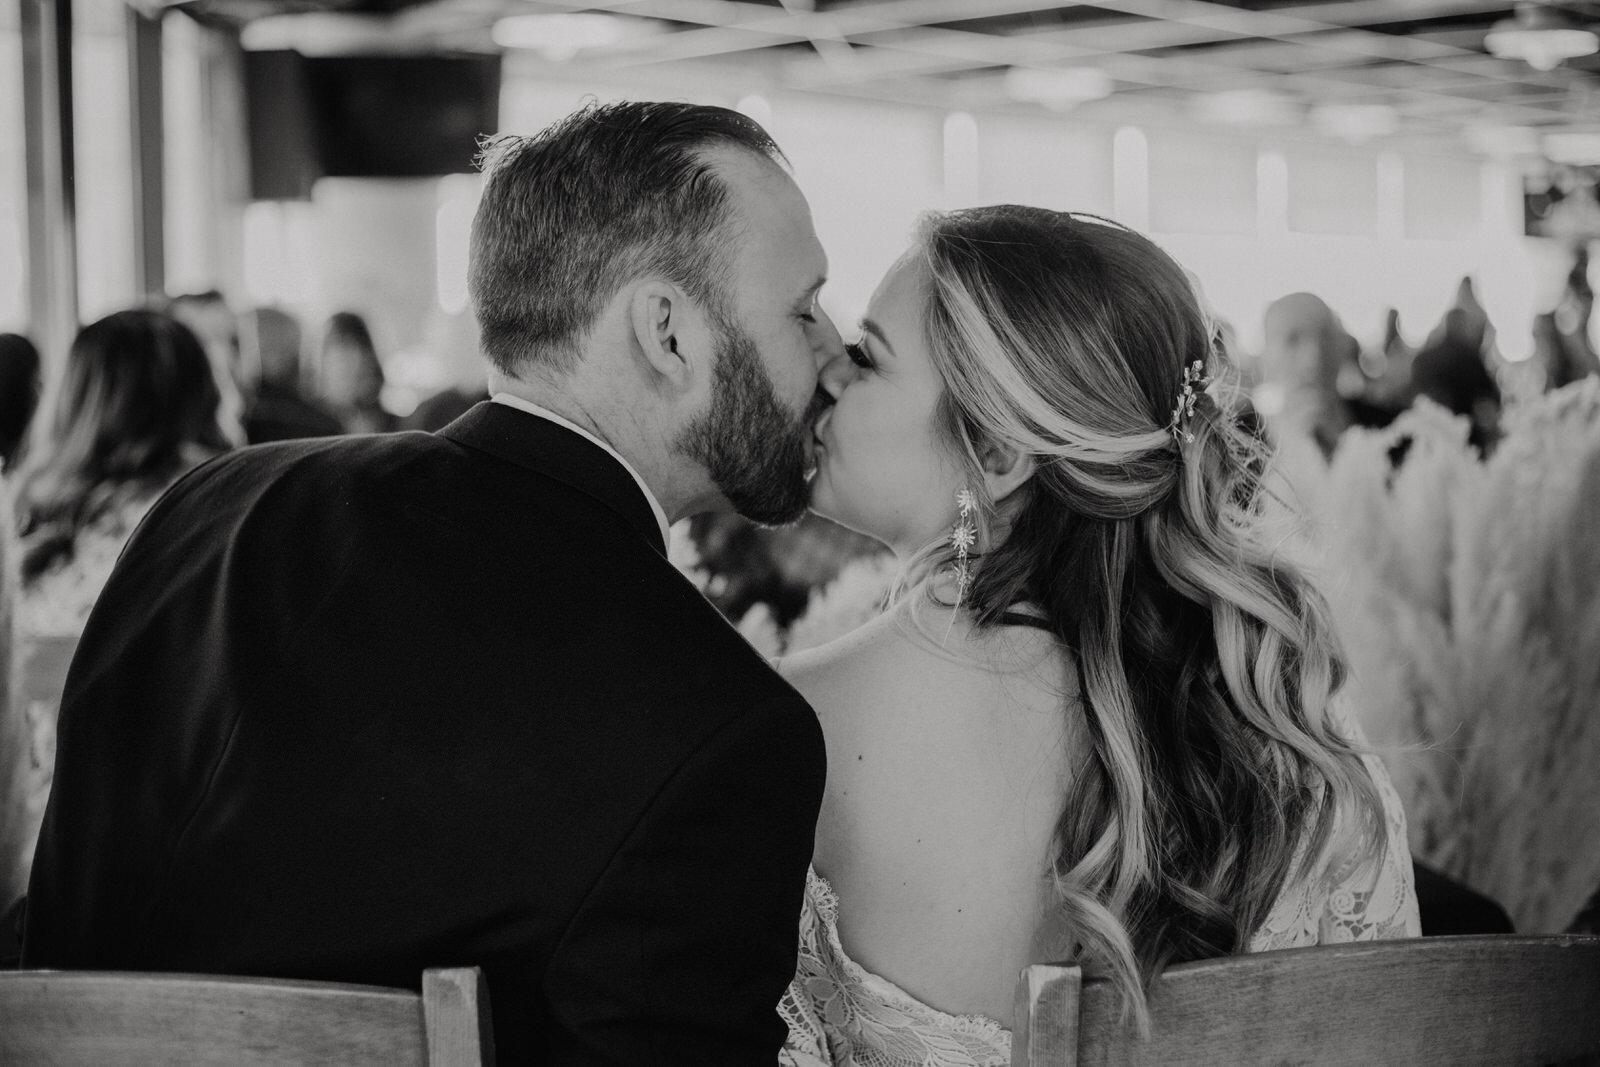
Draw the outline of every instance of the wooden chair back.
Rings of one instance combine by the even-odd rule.
[[[293,1064],[366,1065],[389,1067],[478,1067],[493,1064],[494,1054],[486,985],[477,967],[425,970],[420,994],[405,990],[327,982],[193,975],[57,971],[0,971],[0,1062],[9,1067],[123,1065],[276,1067]]]
[[[1018,984],[1013,1067],[1132,1067],[1136,1065],[1375,1065],[1530,1065],[1600,1063],[1600,937],[1488,935],[1368,942],[1243,955],[1174,966],[1157,979],[1150,1001],[1153,1033],[1143,1042],[1119,1021],[1117,1000],[1104,980],[1083,980],[1077,967],[1038,964],[1024,970]]]

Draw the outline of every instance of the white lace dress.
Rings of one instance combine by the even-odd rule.
[[[891,982],[862,968],[846,954],[838,935],[838,898],[826,879],[811,870],[800,918],[798,971],[779,1007],[790,1033],[778,1063],[792,1067],[1006,1067],[1010,1064],[1011,1034],[999,1023],[981,1016],[950,1015],[922,1003]],[[1421,936],[1403,809],[1386,772],[1376,757],[1365,759],[1383,799],[1389,846],[1378,862],[1355,862],[1298,882],[1279,898],[1264,925],[1249,940],[1248,951],[1255,952],[1331,943]]]

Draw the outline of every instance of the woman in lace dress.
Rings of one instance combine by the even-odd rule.
[[[22,715],[23,752],[5,751],[7,787],[0,819],[0,891],[21,891],[50,785],[59,694],[73,646],[122,547],[144,513],[167,486],[191,466],[226,449],[229,444],[218,423],[219,389],[204,349],[189,329],[161,311],[133,310],[111,314],[83,328],[71,345],[47,436],[18,473],[15,510],[21,540],[20,591],[16,612],[21,682],[13,715]]]
[[[1148,980],[1171,963],[1239,952],[1419,933],[1401,808],[1382,768],[1330,706],[1344,671],[1321,598],[1262,535],[1253,446],[1204,388],[1224,368],[1183,270],[1145,237],[1093,217],[1006,206],[935,215],[873,295],[861,341],[822,374],[835,405],[818,422],[813,509],[892,547],[906,577],[889,611],[857,632],[781,664],[823,718],[830,768],[802,925],[798,974],[781,1007],[791,1030],[786,1061],[871,1066],[1008,1064],[1013,987],[1027,963],[1069,959],[1110,980],[1141,1027]]]

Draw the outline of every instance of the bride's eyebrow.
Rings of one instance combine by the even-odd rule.
[[[871,335],[884,350],[888,352],[891,356],[895,355],[893,347],[889,343],[883,330],[877,323],[870,319],[863,318],[860,322],[860,328],[863,333]]]

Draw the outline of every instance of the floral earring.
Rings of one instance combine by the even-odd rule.
[[[970,488],[964,487],[955,494],[958,511],[958,519],[950,536],[950,541],[956,552],[957,604],[965,593],[972,580],[969,561],[969,551],[976,543],[977,529],[972,517],[977,505],[976,497]]]

